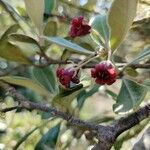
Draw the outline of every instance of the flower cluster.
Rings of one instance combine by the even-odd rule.
[[[109,85],[113,84],[116,81],[117,73],[116,69],[113,64],[109,61],[103,61],[98,64],[95,65],[94,68],[91,69],[91,75],[95,80],[96,83],[102,85],[106,84]],[[59,68],[58,68],[56,72],[57,76],[58,79],[61,85],[62,85],[66,88],[70,88],[72,85],[73,84],[77,84],[80,82],[78,72],[79,74],[79,72],[72,68],[73,69],[67,68],[69,69]],[[89,26],[82,16],[74,18],[73,19],[71,23],[71,28],[69,33],[72,38],[73,36],[73,38],[78,36],[82,36],[87,34],[90,33],[91,26]]]
[[[91,75],[94,79],[95,77],[95,82],[98,84],[102,85],[106,84],[109,85],[113,84],[116,80],[117,75],[117,71],[116,70],[112,63],[108,61],[104,61],[100,63],[95,65],[95,67],[91,69]],[[67,88],[70,88],[71,82],[77,84],[81,81],[79,81],[78,73],[75,74],[75,72],[72,68],[72,70],[69,69],[59,68],[57,70],[57,77],[59,78],[59,82],[64,86]]]
[[[77,84],[81,81],[79,81],[78,72],[77,73],[72,69],[70,69],[58,68],[56,72],[56,74],[58,78],[60,83],[67,88],[70,88],[71,83],[73,83]]]
[[[76,17],[72,19],[70,31],[69,33],[72,38],[79,36],[82,36],[90,33],[91,26],[89,26],[87,22],[86,22],[82,16],[78,17]]]
[[[91,75],[94,79],[95,77],[95,82],[98,84],[104,85],[105,84],[109,85],[113,84],[116,80],[117,74],[117,72],[115,68],[112,64],[112,63],[108,61],[104,61],[100,63],[95,65],[95,67],[91,69]]]

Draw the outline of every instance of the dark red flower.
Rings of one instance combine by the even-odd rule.
[[[70,87],[71,82],[77,84],[81,81],[79,81],[78,72],[77,72],[75,76],[75,71],[72,69],[70,69],[58,68],[56,72],[56,74],[58,78],[60,83],[67,88],[71,88]]]
[[[72,38],[79,36],[82,36],[90,33],[91,26],[87,25],[89,24],[84,20],[84,17],[80,16],[81,17],[76,17],[72,19],[70,31],[69,33]]]
[[[113,84],[116,80],[117,74],[117,72],[115,68],[111,62],[107,61],[104,61],[100,63],[95,65],[95,67],[91,69],[91,75],[94,79],[95,77],[95,82],[98,84],[104,85],[105,84],[109,85]]]

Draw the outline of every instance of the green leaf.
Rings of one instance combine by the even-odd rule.
[[[60,129],[60,125],[62,125],[60,123],[54,127],[50,129],[49,130],[47,133],[45,133],[37,144],[35,148],[35,150],[45,150],[46,148],[49,149],[55,149],[55,147],[58,137]]]
[[[78,43],[80,46],[91,51],[94,51],[94,49],[92,45],[90,45],[91,43],[86,42],[88,43],[80,41],[80,43]]]
[[[98,91],[98,90],[100,86],[99,85],[95,85],[93,88],[88,91],[84,90],[83,90],[78,94],[77,99],[78,104],[78,108],[81,109],[86,99],[91,96]]]
[[[85,12],[87,11],[88,12],[93,12],[95,9],[95,5],[97,4],[97,0],[90,0],[86,1],[81,1],[81,4],[82,2],[86,4],[83,5],[82,3],[81,6],[82,4],[81,8],[82,10],[82,7]],[[79,9],[80,9],[80,8],[79,7]]]
[[[61,60],[64,61],[65,61],[70,58],[71,54],[71,52],[66,49],[65,49],[62,54],[61,56]]]
[[[136,63],[142,61],[146,59],[150,59],[150,47],[148,47],[146,48],[135,57],[134,60],[129,64]]]
[[[84,87],[84,89],[82,84],[79,84],[72,88],[67,90],[64,90],[60,91],[60,93],[53,98],[52,104],[55,106],[60,107],[61,111],[62,109],[64,110],[68,110],[70,113],[72,110],[70,105],[71,103],[81,91],[82,91],[87,87]]]
[[[8,12],[11,17],[14,21],[19,22],[20,18],[18,14],[12,6],[5,0],[1,0],[0,3],[0,4],[4,9],[7,13]]]
[[[110,9],[108,17],[108,23],[110,27],[110,42],[112,50],[116,50],[122,42],[124,39],[133,22],[133,20],[136,14],[136,11],[138,0],[114,0],[114,1]]]
[[[39,68],[33,67],[31,71],[33,78],[35,79],[43,85],[46,89],[52,93],[56,93],[56,90],[59,88],[55,85],[57,85],[56,82],[55,73],[54,75],[53,68],[51,67]]]
[[[24,7],[19,5],[19,6],[16,7],[16,8],[18,12],[21,16],[27,16],[27,13]]]
[[[32,92],[34,91],[28,88],[20,87],[16,90],[23,95],[25,95],[27,99],[32,101],[33,102],[41,102],[43,99],[43,97],[37,93],[36,92]]]
[[[27,140],[27,138],[39,128],[40,127],[35,127],[35,128],[31,130],[31,131],[27,133],[20,139],[19,140],[14,147],[13,150],[17,150],[22,143]]]
[[[44,0],[24,0],[27,12],[29,16],[35,25],[38,29],[40,34],[42,34],[43,30],[43,18],[45,3],[44,5]]]
[[[30,32],[31,29],[27,23],[26,24],[26,20],[25,22],[24,20],[16,11],[6,0],[1,0],[0,3],[0,5],[3,6],[1,7],[5,9],[5,10],[16,23],[17,21],[17,25],[18,23],[23,30],[24,28],[24,32],[28,34],[31,34],[31,30]]]
[[[0,44],[0,57],[1,57],[9,61],[13,61],[17,62],[21,64],[32,64],[31,59],[30,61],[28,57],[27,59],[27,57],[21,50],[21,49],[14,45],[8,42],[7,43],[5,42],[1,43]]]
[[[28,88],[38,93],[39,95],[47,97],[49,96],[49,92],[44,88],[46,87],[44,87],[39,83],[35,81],[28,78],[17,76],[2,76],[4,77],[0,77],[0,80],[2,80],[8,83],[21,86]]]
[[[93,30],[92,29],[91,35],[90,33],[91,37],[96,44],[99,45],[101,44],[104,48],[105,46],[105,44],[103,43],[105,43],[103,38],[102,37],[98,32],[99,31]]]
[[[57,44],[64,47],[69,48],[67,49],[77,53],[86,54],[95,54],[89,50],[85,49],[86,48],[81,47],[78,45],[74,43],[72,43],[72,42],[62,38],[58,37],[42,37],[45,39],[50,42]]]
[[[14,61],[22,64],[30,64],[32,63],[27,56],[27,55],[24,54],[18,46],[17,44],[16,46],[8,42],[8,38],[9,34],[13,33],[17,31],[19,27],[18,25],[12,25],[12,26],[8,28],[2,36],[0,40],[0,57],[4,58],[5,59],[10,61]]]
[[[28,43],[31,43],[35,45],[40,49],[40,46],[36,40],[29,36],[22,34],[16,34],[14,33],[9,36],[9,41],[16,41]]]
[[[150,79],[147,78],[147,80],[146,78],[143,84],[148,88],[149,91],[150,89]]]
[[[130,67],[126,66],[128,67],[125,67],[124,72],[128,75],[133,77],[137,77],[138,75],[138,73],[134,68]]]
[[[4,33],[1,37],[0,42],[2,42],[6,40],[10,34],[17,32],[18,28],[19,30],[19,25],[17,24],[13,24],[15,25],[10,26]]]
[[[37,41],[31,37],[21,34],[11,34],[9,37],[9,43],[13,44],[13,45],[18,47],[19,48],[29,57],[34,55],[38,53],[36,52],[39,52],[41,48]]]
[[[56,36],[57,34],[57,22],[55,21],[50,21],[52,20],[48,21],[45,27],[44,31],[44,35],[47,36]]]
[[[47,15],[50,15],[54,9],[56,1],[54,0],[45,0],[45,9],[44,13]],[[48,19],[48,17],[45,17],[45,19]]]
[[[66,101],[71,99],[72,101],[76,96],[77,95],[78,95],[80,90],[83,90],[83,85],[81,84],[77,85],[76,86],[71,88],[67,90],[63,90],[62,88],[62,90],[58,95],[54,97],[53,101],[58,100],[62,101],[66,100]]]
[[[116,102],[117,96],[117,94],[112,91],[111,91],[107,89],[106,92],[109,96],[111,96]]]
[[[108,45],[109,37],[109,29],[106,18],[106,15],[99,15],[95,16],[91,23],[91,25],[93,28],[94,29],[100,34],[99,41],[96,37],[96,39],[94,38],[97,36],[93,35],[95,33],[92,33],[92,38],[98,42],[100,44],[107,43]]]
[[[13,148],[13,150],[16,150],[20,148],[18,147],[30,137],[28,136],[30,136],[37,130],[45,126],[46,125],[48,125],[46,124],[50,122],[54,120],[53,119],[49,120],[43,123],[43,121],[41,125],[34,128],[30,131],[26,133],[23,137],[19,138],[19,139],[16,144]]]
[[[145,86],[135,82],[136,81],[134,81],[124,78],[122,81],[122,86],[120,90],[118,97],[117,95],[117,100],[113,107],[114,111],[114,112],[119,113],[124,113],[132,109],[134,109],[140,105],[140,104],[143,100],[147,92],[147,88]]]

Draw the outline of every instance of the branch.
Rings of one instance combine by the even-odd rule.
[[[22,95],[19,93],[12,87],[6,83],[5,83],[1,81],[0,84],[0,86],[8,92],[11,96],[15,98],[15,100],[19,102],[19,106],[22,108],[29,110],[39,110],[45,112],[51,113],[53,115],[57,117],[59,117],[67,121],[70,125],[75,126],[81,127],[91,132],[95,131],[96,134],[93,134],[93,136],[97,137],[99,142],[98,142],[92,150],[110,150],[119,135],[131,128],[137,125],[142,121],[150,116],[150,104],[148,104],[145,106],[141,108],[132,114],[128,115],[130,116],[123,117],[109,125],[103,126],[104,125],[94,124],[93,123],[81,120],[79,118],[75,118],[71,115],[67,113],[60,111],[53,107],[51,107],[46,104],[32,102],[28,100]]]
[[[136,112],[128,116],[120,118],[118,121],[116,121],[109,126],[105,126],[107,127],[104,129],[99,128],[98,131],[99,136],[99,140],[98,144],[91,150],[110,150],[113,145],[115,142],[118,136],[129,129],[137,125],[142,121],[150,116],[150,104],[147,104],[147,105],[141,108]]]
[[[141,68],[142,70],[142,68],[145,69],[149,69],[150,67],[150,63],[147,63],[143,64],[134,64],[128,65],[131,67],[135,69]]]
[[[113,124],[113,128],[115,129],[115,133],[117,137],[122,133],[127,130],[133,127],[138,124],[143,120],[149,117],[150,115],[150,104],[147,104],[147,105],[143,107],[136,112],[126,117],[120,119],[116,122]]]
[[[35,63],[35,66],[40,67],[46,67],[50,65],[56,65],[59,64],[57,65],[65,64],[63,65],[67,64],[70,64],[72,60],[75,64],[77,64],[81,61],[84,61],[79,59],[74,59],[64,60],[66,61],[62,60],[55,60],[51,58],[47,57],[49,56],[44,56],[45,60],[46,58],[47,63],[45,64],[40,64],[36,65]],[[150,63],[146,63],[144,64],[133,64],[127,65],[130,67],[134,69],[139,69],[137,68],[144,69],[149,69],[150,67]],[[82,66],[83,69],[94,68],[96,64],[97,63],[90,61],[92,62],[87,63],[86,65]],[[119,67],[125,67],[126,65],[126,63],[119,65],[116,63],[116,66]]]
[[[6,92],[8,92],[10,96],[14,97],[16,101],[20,102],[19,103],[19,106],[22,108],[29,110],[39,110],[44,112],[48,112],[55,116],[59,117],[65,120],[72,125],[83,127],[87,129],[93,130],[97,130],[98,126],[92,123],[91,123],[84,121],[81,120],[77,118],[73,118],[73,116],[68,114],[69,113],[65,113],[60,111],[53,107],[48,106],[47,104],[37,103],[32,102],[28,100],[22,95],[15,90],[16,89],[12,87],[6,83],[2,82],[0,82],[0,86],[6,90]]]

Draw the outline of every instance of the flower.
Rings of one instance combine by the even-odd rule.
[[[86,21],[85,21],[83,16],[79,16],[81,17],[76,17],[72,19],[70,31],[69,33],[72,38],[79,36],[82,36],[90,33],[91,25],[90,27]]]
[[[75,70],[71,69],[58,68],[56,72],[56,74],[58,78],[60,83],[67,88],[70,88],[71,82],[77,84],[81,81],[79,81],[78,72],[75,74]]]
[[[103,61],[100,63],[95,65],[95,67],[91,69],[91,75],[94,79],[95,77],[95,82],[98,84],[104,85],[105,84],[109,85],[113,84],[116,80],[117,74],[117,72],[115,68],[111,62],[109,61]]]

